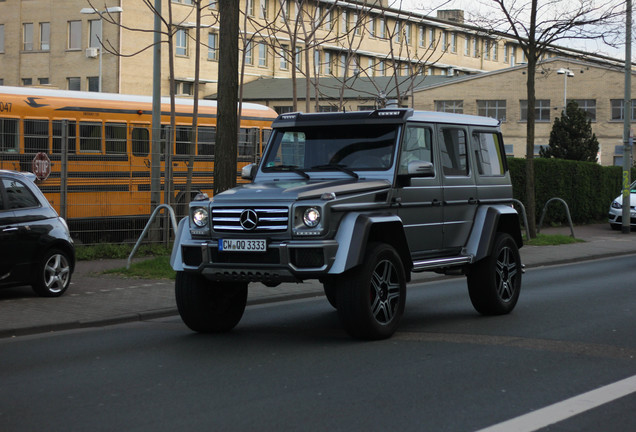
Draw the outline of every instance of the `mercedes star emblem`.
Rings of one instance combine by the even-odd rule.
[[[257,227],[258,221],[258,216],[256,212],[252,209],[248,209],[243,211],[240,216],[240,224],[244,230],[249,230],[247,231],[253,230]]]

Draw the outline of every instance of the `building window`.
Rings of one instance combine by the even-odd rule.
[[[181,95],[188,96],[192,96],[193,94],[193,87],[194,87],[192,82],[182,81],[176,81],[175,85],[176,89],[176,94]]]
[[[324,64],[323,73],[326,75],[332,75],[333,73],[333,64],[332,53],[329,51],[325,51],[324,54]]]
[[[396,43],[400,43],[401,39],[401,23],[400,21],[396,21],[395,23],[394,30],[394,40]]]
[[[293,106],[274,106],[273,108],[279,115],[282,114],[293,112]]]
[[[404,31],[405,43],[408,45],[410,45],[411,41],[411,25],[408,23],[407,22],[404,26]]]
[[[457,53],[457,33],[453,32],[452,34],[451,32],[451,52],[453,53]]]
[[[325,14],[323,23],[325,30],[331,30],[332,28],[332,12],[331,10],[327,10]]]
[[[341,33],[347,33],[349,30],[349,20],[348,11],[344,8],[341,12]]]
[[[259,43],[258,46],[258,66],[261,67],[266,67],[267,65],[267,45],[264,43]]]
[[[490,56],[490,41],[486,40],[484,42],[484,50],[483,48],[484,55],[484,59],[489,60]]]
[[[218,37],[217,33],[209,33],[208,36],[208,60],[217,60],[218,42]]]
[[[477,100],[478,111],[478,115],[481,116],[491,117],[499,120],[505,123],[506,119],[506,100]]]
[[[337,112],[339,111],[337,106],[327,105],[328,106],[322,105],[320,105],[319,108],[319,112]]]
[[[434,49],[435,47],[435,29],[431,27],[428,30],[428,48],[430,49]]]
[[[463,113],[463,100],[439,100],[435,102],[435,107],[436,111],[440,112],[455,113]]]
[[[611,99],[611,120],[614,121],[620,120],[624,120],[624,100],[620,99],[620,100]],[[636,100],[632,99],[631,102],[631,119],[632,121],[636,119],[635,110],[636,112],[636,103],[635,105]]]
[[[504,44],[504,63],[507,63],[509,60],[509,44]]]
[[[4,53],[4,24],[0,24],[0,53]]]
[[[287,70],[288,68],[287,54],[290,50],[289,45],[283,44],[282,43],[279,54],[280,60],[280,69],[283,70]]]
[[[301,69],[302,59],[302,48],[297,46],[295,49],[295,62],[296,68],[300,70]]]
[[[473,37],[472,40],[472,53],[473,57],[478,57],[478,39],[477,37]]]
[[[538,122],[550,122],[550,100],[541,100],[537,99],[535,106],[535,120]],[[520,100],[521,116],[521,121],[527,121],[528,109],[528,100]]]
[[[379,37],[383,39],[386,38],[386,22],[385,18],[381,17],[379,20]]]
[[[244,48],[245,52],[245,64],[248,65],[253,65],[253,45],[251,41],[246,41]]]
[[[67,86],[68,90],[80,91],[81,87],[81,82],[80,77],[70,77],[68,78],[67,79]]]
[[[98,92],[99,90],[99,77],[87,77],[87,87],[89,92]]]
[[[356,36],[360,36],[361,34],[361,30],[362,26],[360,20],[360,16],[358,12],[354,12],[353,15],[353,21],[355,30],[355,34]]]
[[[442,34],[442,49],[445,53],[447,51],[449,46],[448,39],[448,33],[447,31],[443,31]]]
[[[465,39],[464,55],[469,57],[470,53],[471,35],[466,35],[465,38]]]
[[[376,37],[376,17],[372,16],[370,17],[369,18],[368,25],[368,29],[370,37]]]
[[[31,86],[33,84],[32,79],[33,78],[22,78],[22,85],[25,86]]]
[[[254,17],[254,0],[247,0],[246,11],[247,15],[251,17]]]
[[[46,85],[50,84],[50,81],[48,77],[46,78],[38,78],[38,84],[41,85]]]
[[[89,20],[89,47],[94,48],[101,48],[101,43],[100,39],[102,24],[102,20]]]
[[[176,50],[176,55],[181,56],[188,56],[188,34],[187,30],[183,28],[178,28],[176,34],[175,42]]]
[[[418,25],[418,46],[422,48],[425,46],[425,27],[420,25],[419,27]]]
[[[492,59],[493,61],[497,61],[498,59],[498,43],[497,41],[493,41],[492,44]]]
[[[45,51],[49,51],[50,49],[50,23],[48,22],[42,22],[44,23],[40,23],[40,50]]]
[[[68,21],[68,50],[77,50],[81,49],[81,29],[82,25],[81,21]]]
[[[23,51],[32,51],[33,49],[33,23],[24,23],[23,26]]]
[[[596,99],[574,99],[576,100],[568,100],[568,103],[572,101],[577,103],[579,109],[583,110],[585,113],[587,118],[592,121],[596,121]]]
[[[260,0],[259,15],[260,18],[265,20],[268,19],[268,4],[269,4],[268,0]]]

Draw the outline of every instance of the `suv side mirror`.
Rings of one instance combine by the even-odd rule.
[[[434,177],[435,173],[433,164],[431,162],[419,161],[413,161],[408,164],[408,174],[412,176],[423,177]]]
[[[244,179],[249,180],[253,180],[255,175],[255,173],[257,166],[257,165],[253,163],[247,165],[242,168],[241,174],[241,178]]]

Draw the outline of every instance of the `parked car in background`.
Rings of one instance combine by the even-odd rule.
[[[620,230],[622,226],[622,219],[623,207],[622,209],[623,198],[621,193],[611,204],[609,210],[609,222],[612,229],[616,230]],[[632,229],[636,227],[636,181],[630,185],[630,225]]]
[[[75,249],[66,222],[57,213],[34,183],[35,176],[31,174],[0,170],[0,287],[23,285],[30,285],[38,295],[46,297],[56,297],[61,295],[68,289],[75,264]]]

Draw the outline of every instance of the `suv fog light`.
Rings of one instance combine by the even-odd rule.
[[[306,226],[310,228],[316,227],[320,222],[321,217],[320,212],[317,208],[312,207],[305,210],[303,217],[303,221]]]
[[[203,227],[207,225],[208,221],[208,213],[206,209],[202,208],[198,208],[193,212],[192,217],[193,223],[198,227]]]

